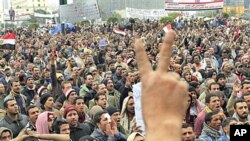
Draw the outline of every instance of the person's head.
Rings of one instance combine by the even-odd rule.
[[[61,85],[62,87],[63,93],[66,94],[66,92],[70,89],[72,89],[72,85],[70,81],[63,81]]]
[[[26,83],[27,87],[32,89],[34,86],[34,81],[33,77],[27,77],[26,79]]]
[[[51,110],[52,109],[54,104],[54,100],[53,96],[47,93],[48,94],[43,94],[40,99],[41,107],[42,109],[47,110]]]
[[[182,76],[187,82],[191,82],[192,80],[192,76],[190,70],[184,70],[182,74]]]
[[[231,71],[231,67],[230,63],[224,63],[222,66],[222,71],[225,73],[230,73]]]
[[[135,109],[134,105],[135,107],[134,99],[131,95],[130,97],[129,95],[127,105],[126,104],[126,109],[128,113],[133,114],[135,113]],[[124,101],[125,101],[125,100],[124,99]]]
[[[123,59],[121,55],[117,55],[116,58],[116,62],[120,63],[124,60]]]
[[[17,103],[15,99],[8,99],[4,101],[3,105],[5,109],[7,114],[12,115],[17,115],[19,113],[19,109]]]
[[[0,82],[0,96],[4,94],[5,94],[5,88],[2,82]]]
[[[218,83],[214,82],[212,82],[212,84],[211,82],[209,86],[208,89],[209,87],[209,92],[212,93],[213,92],[220,91],[220,87]]]
[[[179,64],[175,64],[174,67],[174,72],[179,73],[177,74],[181,74],[182,70],[181,65]]]
[[[73,89],[69,89],[65,94],[66,100],[70,103],[68,104],[73,104],[74,100],[77,96],[77,94],[75,90]]]
[[[107,105],[107,98],[105,94],[96,94],[94,98],[95,104],[103,108],[104,109],[106,109]]]
[[[97,93],[100,94],[106,94],[107,93],[107,89],[105,85],[106,84],[100,83],[97,87]]]
[[[246,92],[248,93],[244,93],[242,97],[247,104],[248,105],[248,109],[250,109],[250,92]]]
[[[234,110],[236,114],[239,118],[241,120],[247,120],[248,114],[249,114],[249,110],[247,104],[244,100],[240,99],[241,100],[236,100],[234,103]]]
[[[198,55],[194,55],[193,57],[193,61],[195,64],[199,64],[200,62],[200,57]]]
[[[30,122],[34,124],[35,122],[36,124],[37,117],[38,119],[39,111],[38,107],[34,105],[29,105],[31,106],[27,107],[27,114],[29,121],[32,121]]]
[[[238,62],[235,64],[236,71],[239,73],[242,73],[243,69],[243,64],[242,64]]]
[[[127,141],[144,141],[145,139],[144,135],[140,134],[142,133],[136,132],[134,132],[128,136]]]
[[[221,86],[225,86],[226,82],[226,77],[224,73],[219,73],[216,78],[216,82]]]
[[[5,69],[4,72],[7,77],[9,77],[11,75],[11,71],[9,67]]]
[[[121,119],[120,113],[116,107],[110,106],[108,107],[106,108],[108,109],[106,109],[108,113],[111,117],[111,120],[116,122],[118,125],[120,123],[120,119]]]
[[[222,128],[225,134],[228,135],[230,134],[230,125],[237,125],[237,119],[233,117],[227,117],[227,118],[223,120],[222,124]]]
[[[87,86],[91,87],[93,82],[93,76],[91,74],[87,74],[84,78],[84,81]]]
[[[197,94],[200,95],[200,83],[195,81],[192,81],[188,84],[193,87],[194,87]]]
[[[64,81],[64,77],[62,73],[56,73],[56,77],[58,82],[61,83]]]
[[[225,103],[225,97],[226,97],[223,91],[216,91],[209,94],[214,94],[219,96],[220,100],[220,104],[222,107]]]
[[[5,127],[0,127],[0,140],[3,141],[8,141],[12,140],[13,136],[13,134],[11,130]]]
[[[35,124],[36,125],[37,133],[44,134],[48,134],[53,132],[53,122],[55,119],[56,118],[55,113],[46,111],[38,115],[38,117]]]
[[[121,75],[122,66],[121,65],[117,65],[116,68],[116,73],[118,76],[122,76]]]
[[[75,66],[75,68],[74,66],[71,70],[71,73],[72,71],[71,76],[77,76],[79,72],[78,73],[79,69],[79,68]]]
[[[110,79],[106,79],[102,82],[106,85],[107,90],[110,91],[114,90],[114,85],[112,80]]]
[[[105,131],[106,129],[107,124],[110,124],[111,122],[111,118],[109,114],[105,111],[100,111],[102,112],[97,112],[94,117],[94,122],[97,128],[101,130],[101,131]]]
[[[129,82],[134,83],[134,79],[135,81],[134,76],[134,72],[130,72],[132,71],[128,72],[127,80],[129,80]]]
[[[210,112],[206,114],[205,119],[205,123],[210,127],[217,130],[218,131],[220,130],[221,124],[221,117],[219,113],[215,111],[211,112]]]
[[[188,90],[190,95],[192,96],[192,103],[195,103],[197,99],[198,96],[194,87],[193,86],[189,86],[189,90]]]
[[[38,67],[34,66],[32,69],[32,74],[34,77],[38,77],[40,74],[40,69]]]
[[[216,70],[214,69],[212,69],[207,72],[207,76],[205,77],[210,78],[211,78],[215,80],[216,80],[217,74]]]
[[[184,123],[182,125],[182,141],[194,141],[195,139],[195,134],[193,128],[190,124]]]
[[[63,116],[67,121],[68,122],[70,123],[70,126],[75,127],[78,125],[78,121],[79,117],[75,106],[71,105],[69,105],[65,107],[64,110],[64,116]]]
[[[220,99],[218,95],[216,94],[208,94],[210,95],[206,95],[205,100],[206,106],[212,110],[213,111],[217,111],[217,112],[221,110]]]
[[[246,80],[242,82],[242,91],[243,95],[248,92],[250,92],[250,81],[248,80]]]
[[[19,94],[21,89],[20,82],[18,81],[12,81],[11,84],[11,90],[14,92]]]
[[[85,111],[85,105],[84,107],[85,103],[83,97],[79,96],[75,98],[73,103],[76,108],[77,112],[80,113],[84,113]]]
[[[70,126],[68,122],[66,120],[62,119],[57,119],[53,124],[54,129],[55,133],[60,134],[70,134]]]

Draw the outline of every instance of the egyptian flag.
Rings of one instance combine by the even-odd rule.
[[[114,31],[117,35],[118,34],[125,36],[126,34],[126,33],[118,28],[115,28]]]
[[[6,34],[3,36],[2,37],[0,40],[0,49],[15,50],[15,41],[16,35],[13,33],[10,33]]]
[[[166,33],[172,28],[170,23],[168,24],[165,26],[164,25],[163,31]]]

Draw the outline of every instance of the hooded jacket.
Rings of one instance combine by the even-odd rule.
[[[0,139],[1,137],[3,132],[9,131],[11,135],[11,139],[13,139],[13,134],[11,130],[5,127],[0,127]]]
[[[131,121],[128,119],[127,106],[128,102],[130,98],[134,98],[131,96],[129,96],[125,98],[123,102],[121,113],[121,124],[124,128],[127,135],[131,133],[132,133],[132,127],[136,124],[135,115]]]

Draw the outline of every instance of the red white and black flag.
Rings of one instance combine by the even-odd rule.
[[[15,41],[16,35],[13,33],[8,33],[4,35],[3,35],[1,39],[0,37],[0,49],[15,50]]]
[[[125,36],[126,34],[126,33],[118,28],[115,28],[114,31],[117,35],[118,34]]]

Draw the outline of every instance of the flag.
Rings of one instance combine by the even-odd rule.
[[[15,39],[16,35],[13,33],[9,33],[5,35],[0,39],[0,49],[15,50]]]
[[[127,34],[123,31],[117,28],[113,30],[115,31],[114,32],[117,34],[120,34],[124,36]]]
[[[166,34],[171,28],[172,30],[172,28],[170,23],[166,25],[163,29],[163,30]]]

